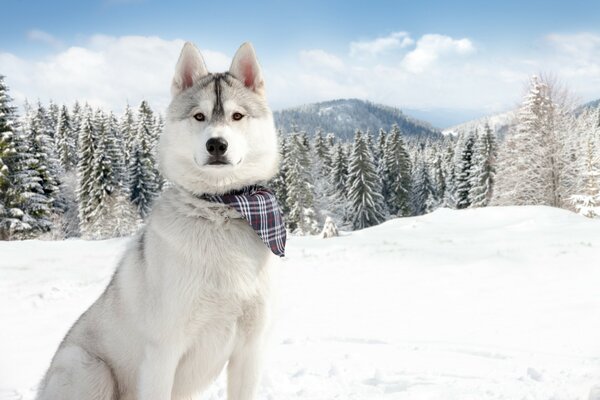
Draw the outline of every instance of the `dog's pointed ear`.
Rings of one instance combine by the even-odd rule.
[[[257,59],[253,46],[250,42],[244,42],[237,51],[233,59],[229,72],[231,74],[236,78],[243,82],[246,87],[261,95],[264,94],[264,83],[260,66]]]
[[[203,58],[196,46],[190,42],[186,42],[181,51],[179,59],[177,63],[176,68],[171,87],[171,93],[173,97],[190,87],[201,78],[209,74]]]

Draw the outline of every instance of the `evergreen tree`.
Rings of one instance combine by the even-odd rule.
[[[590,218],[595,218],[600,217],[600,111],[600,107],[592,113],[581,117],[583,125],[578,133],[583,139],[581,142],[581,156],[578,161],[579,165],[579,179],[576,191],[576,194],[571,195],[570,199],[576,210],[580,214]]]
[[[75,136],[72,129],[70,116],[67,108],[64,104],[60,109],[56,126],[55,139],[58,158],[64,171],[68,172],[72,170],[76,167],[77,161],[75,142],[74,138]]]
[[[444,196],[442,200],[442,206],[445,207],[456,208],[456,176],[455,172],[456,168],[454,162],[455,157],[454,148],[454,141],[450,141],[446,143],[446,148],[442,156],[442,163],[445,187]]]
[[[470,182],[469,200],[471,207],[484,207],[488,205],[492,197],[495,178],[496,145],[494,135],[486,122],[483,133],[476,138],[473,150],[472,163],[472,168]]]
[[[471,132],[466,137],[464,141],[459,164],[458,165],[456,181],[457,208],[461,209],[463,208],[467,208],[471,205],[470,200],[469,193],[471,189],[471,179],[473,160],[473,149],[477,132]]]
[[[305,133],[301,132],[293,132],[289,139],[289,150],[287,170],[287,200],[290,211],[287,220],[288,227],[293,232],[300,234],[315,234],[318,232],[319,224],[314,206],[314,187],[311,175],[311,171],[308,141]]]
[[[384,199],[381,194],[382,186],[380,177],[377,175],[372,154],[369,147],[368,136],[366,138],[361,132],[357,130],[354,140],[348,168],[348,183],[349,217],[354,229],[361,229],[379,224],[385,220],[385,210]]]
[[[328,187],[329,209],[332,213],[337,221],[337,225],[342,225],[350,218],[347,218],[347,208],[348,210],[347,198],[348,161],[347,156],[342,143],[337,143],[331,150],[332,165],[328,181]]]
[[[80,231],[85,236],[93,236],[94,226],[93,213],[97,206],[96,201],[91,195],[94,183],[94,171],[95,157],[97,153],[98,141],[97,129],[94,125],[92,111],[87,104],[81,115],[79,137],[78,141],[79,145],[78,152],[79,156],[77,168],[77,175],[78,181],[76,194],[77,198],[79,211]]]
[[[382,193],[390,215],[407,216],[411,214],[410,203],[411,181],[411,165],[409,156],[407,152],[398,126],[394,124],[385,141],[381,160],[380,175],[382,178]]]
[[[131,155],[133,151],[133,146],[135,141],[136,135],[136,121],[134,113],[131,107],[127,103],[125,110],[121,118],[120,125],[120,133],[121,133],[124,150],[124,162],[126,166],[129,166],[131,162]]]
[[[280,158],[280,165],[278,173],[271,181],[269,186],[274,190],[276,197],[284,215],[288,214],[290,210],[288,203],[288,193],[287,184],[288,166],[290,165],[288,145],[288,139],[278,130]]]
[[[415,170],[413,193],[413,208],[415,215],[421,215],[433,211],[437,202],[435,195],[435,189],[432,183],[427,164],[421,158],[417,163]]]
[[[566,105],[565,95],[559,92],[554,84],[546,79],[532,77],[529,90],[518,113],[515,128],[511,130],[503,146],[502,154],[499,158],[497,181],[494,199],[494,204],[505,205],[548,205],[558,207],[566,207],[576,179],[576,164],[572,158],[573,153],[571,136],[573,120]]]
[[[136,136],[132,146],[130,157],[129,172],[130,195],[131,201],[136,207],[141,218],[145,218],[149,214],[152,202],[157,195],[158,191],[155,156],[153,151],[154,147],[154,123],[153,114],[147,103],[143,101],[140,106],[138,113]]]
[[[12,100],[8,92],[8,88],[4,82],[4,77],[0,74],[0,240],[9,240],[18,235],[22,235],[31,230],[32,218],[26,214],[27,210],[25,201],[28,193],[24,179],[27,173],[23,155],[18,152],[24,150],[18,130],[16,108],[11,104]]]
[[[438,203],[435,205],[436,207],[440,206],[444,204],[444,200],[446,196],[446,180],[441,150],[437,147],[435,152],[432,156],[433,160],[431,167],[431,175],[432,183],[435,189],[435,197]]]

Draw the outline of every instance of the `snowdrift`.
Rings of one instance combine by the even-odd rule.
[[[542,399],[600,400],[600,221],[587,219],[567,211],[543,207],[502,207],[456,211],[443,208],[425,216],[392,220],[382,225],[328,239],[291,236],[287,253],[280,270],[280,304],[259,399]],[[32,399],[37,385],[62,337],[78,316],[103,291],[128,239],[91,242],[76,240],[57,242],[32,241],[0,243],[0,399]],[[201,399],[225,399],[224,376]]]

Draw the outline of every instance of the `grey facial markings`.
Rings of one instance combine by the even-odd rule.
[[[212,120],[216,122],[224,120],[225,115],[221,95],[222,89],[221,85],[221,81],[223,78],[223,74],[215,74],[214,77],[215,102],[212,114]]]

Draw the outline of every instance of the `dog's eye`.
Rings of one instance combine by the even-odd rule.
[[[193,117],[198,121],[204,121],[205,119],[205,115],[202,113],[196,113]]]
[[[234,112],[232,116],[233,120],[237,121],[241,120],[244,116],[244,115],[238,112]]]

